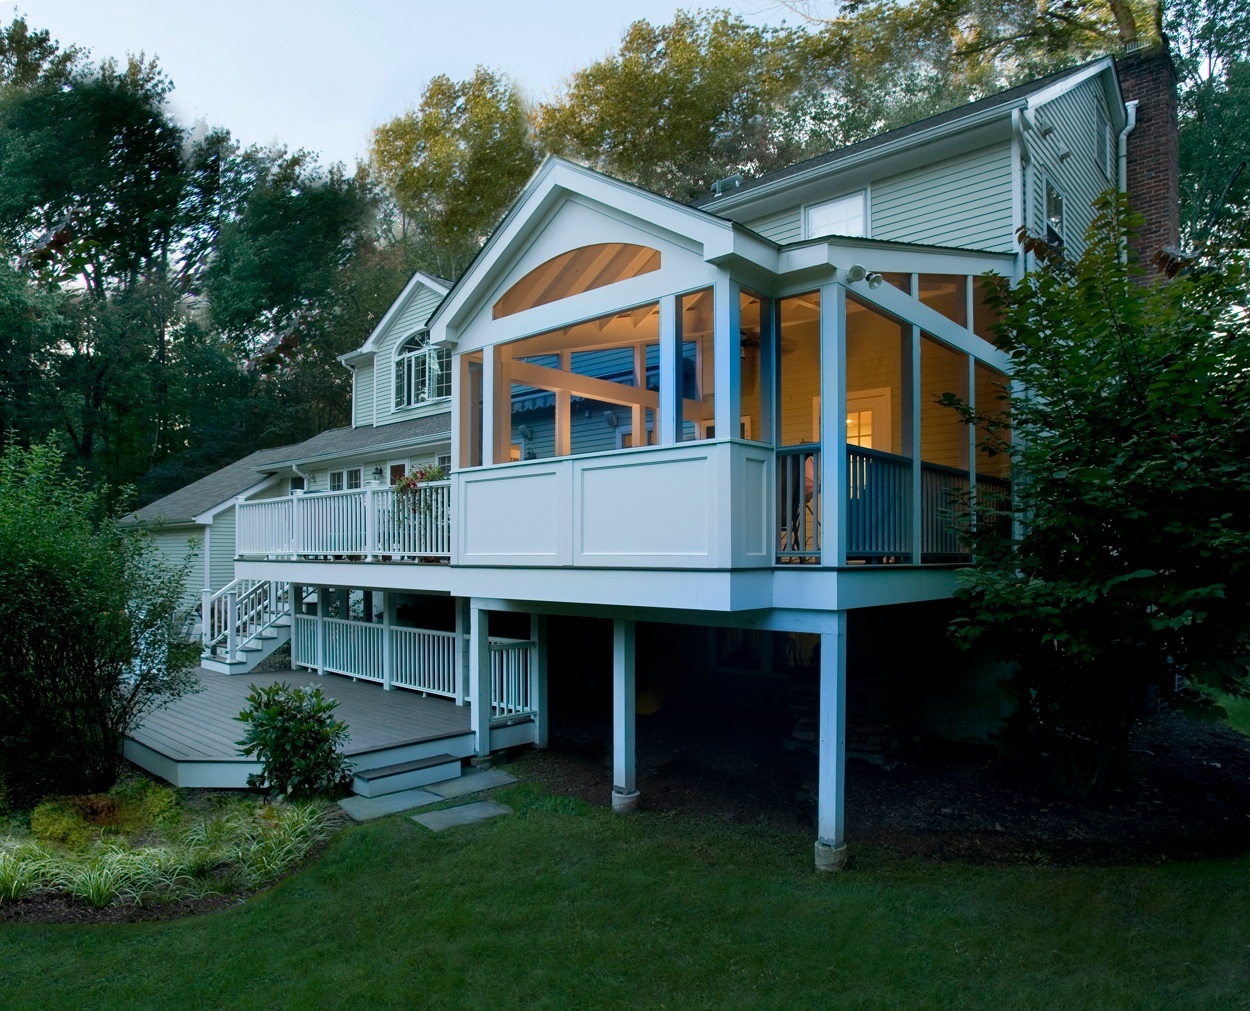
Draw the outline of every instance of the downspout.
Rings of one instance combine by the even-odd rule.
[[[1123,195],[1127,193],[1127,138],[1134,130],[1137,123],[1138,100],[1131,100],[1125,103],[1126,115],[1126,123],[1124,128],[1118,135],[1117,145],[1118,183],[1119,192]],[[1121,244],[1120,259],[1122,263],[1126,263],[1128,259],[1128,243],[1125,239]]]
[[[1138,100],[1131,100],[1125,103],[1126,113],[1126,124],[1123,130],[1119,133],[1117,145],[1118,171],[1118,183],[1121,194],[1127,191],[1127,138],[1136,126],[1137,116]]]
[[[1018,196],[1020,203],[1020,215],[1016,227],[1028,230],[1031,205],[1032,179],[1034,159],[1029,139],[1028,132],[1034,128],[1032,119],[1027,110],[1017,108],[1012,111],[1011,124],[1013,138],[1020,153],[1020,174]],[[1028,258],[1022,247],[1018,249],[1017,280],[1030,268]],[[1013,234],[1013,239],[1019,240]]]

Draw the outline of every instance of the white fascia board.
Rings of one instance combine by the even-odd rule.
[[[557,158],[548,157],[474,261],[430,319],[431,343],[444,347],[456,347],[459,327],[481,309],[478,303],[491,286],[492,277],[506,271],[528,246],[528,237],[543,228],[566,199],[601,207],[613,214],[693,248],[709,263],[734,256],[736,236],[732,224],[718,217]],[[757,254],[755,243],[747,238],[745,245]],[[594,235],[587,235],[587,242],[594,242]]]
[[[355,351],[339,356],[339,361],[348,366],[358,361],[372,359],[376,352],[375,346],[377,341],[397,316],[403,312],[419,286],[426,287],[445,297],[449,289],[437,279],[421,271],[416,271],[399,294],[386,311],[362,346]]]
[[[192,517],[194,523],[201,525],[210,525],[217,514],[235,505],[239,498],[247,498],[274,485],[279,479],[279,474],[272,474],[234,496]]]
[[[1110,72],[1114,78],[1113,63],[1111,57],[1105,57],[1030,95],[1025,104],[1028,109],[1033,110],[1071,91],[1086,81],[1100,74]]]

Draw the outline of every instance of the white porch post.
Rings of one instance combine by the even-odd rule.
[[[847,530],[848,472],[846,431],[846,288],[837,283],[822,286],[820,308],[821,361],[821,413],[820,424],[821,452],[820,497],[821,565],[846,565]]]
[[[317,590],[316,625],[316,667],[318,675],[325,675],[326,644],[325,620],[327,607],[328,587],[318,586]]]
[[[462,707],[469,699],[469,674],[470,660],[469,651],[470,603],[468,598],[457,598],[455,602],[455,625],[454,678],[455,704]]]
[[[201,591],[201,640],[202,648],[207,650],[211,636],[211,607],[212,589],[206,588]]]
[[[294,671],[299,670],[300,666],[297,661],[298,645],[297,637],[299,625],[298,618],[302,611],[303,585],[291,582],[289,589],[289,608],[291,624],[290,635],[291,654],[290,669]]]
[[[236,652],[238,645],[238,621],[239,613],[237,592],[231,590],[226,596],[227,644],[227,662],[232,663],[237,659]]]
[[[383,639],[382,650],[383,672],[383,690],[392,690],[393,674],[392,627],[392,617],[393,595],[389,591],[381,590],[383,622]]]
[[[484,759],[490,755],[491,680],[492,676],[488,626],[488,612],[470,600],[469,613],[469,672],[472,689],[470,722],[475,735],[475,753],[478,759]]]
[[[676,296],[665,296],[659,302],[659,331],[660,381],[657,443],[661,445],[674,445],[680,440],[682,400],[680,330],[678,316],[678,300]],[[646,445],[645,431],[634,435],[634,445]]]
[[[293,489],[291,493],[291,502],[289,515],[290,519],[290,556],[293,560],[298,558],[302,550],[302,535],[301,506],[304,489]]]
[[[374,502],[374,489],[371,482],[364,490],[365,522],[365,560],[370,562],[374,560],[377,541],[377,517]]]
[[[635,780],[635,726],[636,704],[635,669],[635,622],[627,619],[613,619],[613,722],[614,782],[612,794],[612,807],[616,813],[631,813],[637,810],[639,796]]]
[[[547,620],[544,614],[531,614],[530,638],[534,642],[533,653],[534,664],[533,671],[533,699],[535,726],[535,748],[545,749],[548,744],[549,724],[548,713],[547,650]]]
[[[739,349],[741,338],[740,307],[740,286],[729,277],[728,271],[723,271],[714,291],[714,327],[713,331],[714,363],[714,420],[716,435],[721,438],[739,438],[741,430],[741,366]]]
[[[835,612],[832,630],[821,634],[820,649],[818,811],[818,835],[815,845],[815,866],[818,871],[834,871],[843,869],[846,864],[846,847],[844,839],[844,802],[846,715],[846,645],[847,611]]]

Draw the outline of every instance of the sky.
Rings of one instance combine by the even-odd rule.
[[[677,9],[712,5],[680,4],[672,0],[438,0],[196,0],[24,0],[0,16],[0,24],[21,12],[32,29],[46,29],[63,44],[89,48],[95,61],[140,52],[156,57],[176,86],[170,102],[181,123],[226,127],[245,144],[278,144],[320,152],[323,162],[341,161],[350,167],[367,153],[371,129],[417,105],[427,81],[441,73],[458,80],[469,77],[478,63],[508,73],[533,98],[550,97],[571,72],[616,50],[626,27],[641,17],[656,23],[669,23]],[[723,0],[722,5],[759,24],[796,20],[782,5],[768,0]]]

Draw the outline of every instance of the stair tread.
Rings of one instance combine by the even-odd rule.
[[[460,758],[447,754],[430,757],[373,769],[358,771],[354,773],[355,777],[367,781],[373,780],[453,763],[459,764]]]

